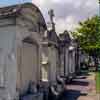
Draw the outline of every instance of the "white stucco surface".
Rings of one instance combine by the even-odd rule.
[[[1,51],[0,56],[1,54],[0,59],[3,59],[1,60],[0,61],[0,70],[1,68],[0,77],[0,87],[5,88],[3,89],[4,90],[0,89],[1,94],[0,92],[0,99],[11,100],[12,98],[16,93],[16,77],[17,79],[16,74],[17,70],[16,63],[16,51],[15,47],[16,37],[16,27],[12,26],[13,27],[9,26],[8,27],[4,27],[0,28],[0,47]]]

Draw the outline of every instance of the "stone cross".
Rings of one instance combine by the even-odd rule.
[[[50,17],[50,19],[52,26],[52,30],[56,31],[55,30],[55,24],[53,20],[54,16],[54,10],[52,8],[48,13]]]

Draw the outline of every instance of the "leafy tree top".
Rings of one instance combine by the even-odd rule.
[[[77,37],[78,40],[80,44],[80,47],[87,52],[89,52],[89,54],[92,50],[92,54],[94,51],[95,53],[99,51],[100,51],[100,18],[98,16],[94,16],[90,18],[88,18],[88,19],[84,21],[79,23],[79,26],[76,30],[76,32],[73,32],[74,36]]]

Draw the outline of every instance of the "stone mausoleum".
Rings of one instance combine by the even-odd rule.
[[[77,49],[76,42],[75,42],[70,38],[69,33],[65,31],[63,35],[57,36],[57,34],[54,29],[48,30],[45,21],[41,12],[34,4],[29,3],[25,3],[20,5],[15,5],[7,7],[0,8],[0,100],[14,100],[19,94],[23,94],[27,90],[30,83],[32,83],[36,84],[41,82],[52,83],[50,84],[56,83],[56,79],[58,75],[61,76],[70,76],[75,75],[76,70],[76,58],[77,52],[76,54]],[[52,22],[52,17],[51,20]]]

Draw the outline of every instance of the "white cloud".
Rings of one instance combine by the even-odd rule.
[[[67,19],[58,19],[54,20],[56,21],[56,30],[58,33],[62,33],[64,30],[68,30],[69,31],[73,30],[77,27],[77,23],[75,17],[73,16],[69,16],[67,17],[65,18]]]
[[[57,33],[61,33],[66,29],[66,25],[63,19],[56,19],[56,29]]]
[[[52,0],[52,2],[56,3],[60,3],[62,1],[60,0]]]
[[[98,5],[98,4],[97,0],[32,0],[32,2],[38,6],[41,10],[46,20],[47,23],[49,19],[47,18],[49,18],[48,15],[48,10],[52,8],[53,10],[54,8],[55,16],[56,28],[57,32],[63,32],[65,29],[72,30],[76,27],[78,22],[81,20],[87,19],[86,18],[91,16],[97,13]]]
[[[45,6],[47,4],[47,0],[32,0],[32,4],[33,3],[40,7]]]
[[[98,5],[98,0],[89,0],[85,3],[84,7],[88,8],[93,9],[97,7],[96,5]]]
[[[66,18],[66,22],[69,23],[69,24],[74,22],[74,16],[69,16]]]
[[[67,29],[69,30],[73,30],[75,27],[76,23],[75,19],[76,20],[74,16],[69,16],[67,17],[65,23],[66,21]]]
[[[82,4],[83,3],[79,0],[78,1],[74,3],[74,6],[76,9],[79,8]]]
[[[71,3],[74,1],[72,0],[50,0],[54,3],[61,3],[59,4]]]

